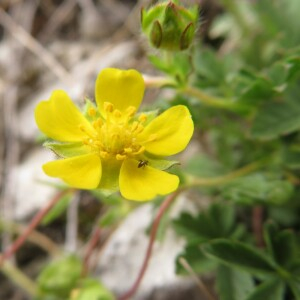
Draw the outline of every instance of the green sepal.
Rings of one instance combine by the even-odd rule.
[[[195,35],[197,18],[198,18],[198,9],[196,5],[188,8],[178,5],[177,1],[169,1],[167,2],[159,3],[147,10],[143,9],[141,11],[141,16],[142,30],[148,37],[153,47],[165,50],[174,51],[186,50],[191,44]]]
[[[155,156],[152,155],[148,153],[144,153],[144,154],[140,156],[140,160],[145,161],[147,161],[147,165],[156,169],[163,170],[167,170],[176,165],[180,165],[180,162],[178,161],[171,160],[167,160],[163,158]]]
[[[189,23],[182,33],[180,39],[180,49],[183,50],[187,49],[190,45],[192,42],[194,35],[195,31],[195,27],[193,23],[191,23],[193,22]]]
[[[103,177],[102,175],[100,183],[98,187],[100,189],[102,189],[113,192],[117,191],[119,188],[119,175],[122,162],[114,159],[111,159],[107,160],[102,160],[102,174],[106,174]]]
[[[95,103],[89,99],[87,98],[85,98],[85,103],[83,111],[83,113],[86,119],[91,122],[100,117],[101,117],[100,113]],[[92,117],[88,113],[91,108],[95,110],[96,111],[96,115]]]
[[[142,114],[147,116],[147,118],[145,122],[144,124],[143,122],[143,125],[144,127],[148,125],[152,120],[156,118],[159,112],[159,110],[157,109],[155,110],[147,111],[145,112],[137,113],[135,119],[138,119],[141,114],[142,116]]]
[[[162,40],[162,28],[160,22],[156,20],[153,24],[152,28],[150,32],[150,39],[151,43],[154,47],[159,48],[161,44]]]
[[[67,143],[62,143],[50,141],[48,141],[43,144],[43,146],[51,150],[57,155],[60,157],[65,158],[83,155],[90,153],[90,151],[89,147],[85,145],[81,142]]]

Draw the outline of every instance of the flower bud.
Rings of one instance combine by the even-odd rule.
[[[147,10],[142,9],[141,14],[142,29],[149,39],[152,46],[156,48],[173,51],[178,51],[187,49],[192,43],[195,33],[198,14],[197,5],[190,8],[186,8],[178,5],[171,1],[167,2],[160,3]]]

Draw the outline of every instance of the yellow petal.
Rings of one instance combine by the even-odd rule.
[[[166,172],[153,168],[150,166],[146,166],[138,168],[139,161],[131,159],[126,159],[122,165],[120,172],[120,177],[119,181],[120,187],[120,191],[123,197],[130,200],[143,201],[151,200],[158,195],[165,195],[170,193],[176,190],[178,186],[179,182],[179,178],[175,175],[170,174]]]
[[[79,128],[82,126],[89,132],[93,132],[93,128],[89,122],[85,118],[69,97],[64,91],[60,90],[55,90],[52,94],[49,100],[45,101],[41,101],[37,106],[35,110],[35,119],[39,129],[49,137],[56,140],[64,142],[76,142],[81,141],[87,135]]]
[[[186,107],[182,105],[178,105],[170,108],[164,112],[148,124],[144,131],[140,134],[139,139],[141,142],[150,140],[144,144],[146,151],[153,154],[161,156],[167,156],[175,154],[181,151],[186,147],[190,140],[192,136],[194,128],[193,122],[189,111]],[[152,138],[156,138],[153,141]]]
[[[130,106],[138,108],[143,98],[145,86],[143,78],[141,74],[135,70],[122,70],[111,68],[107,68],[102,70],[99,74],[96,82],[95,93],[96,101],[102,115],[105,115],[103,110],[103,106],[104,102],[109,102],[113,104],[115,109],[123,111]]]
[[[43,170],[48,176],[60,178],[66,183],[71,186],[80,189],[95,189],[99,184],[101,178],[102,170],[101,165],[101,161],[98,155],[92,153],[90,154],[64,159],[49,162],[43,165]]]

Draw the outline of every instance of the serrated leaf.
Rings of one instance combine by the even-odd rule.
[[[193,175],[201,177],[208,177],[217,176],[220,174],[224,173],[224,168],[220,163],[215,160],[212,159],[206,155],[202,154],[194,156],[187,162],[185,169],[187,172]]]
[[[278,264],[287,269],[292,265],[293,261],[297,259],[297,253],[295,235],[291,230],[287,230],[279,231],[276,225],[272,222],[267,222],[264,227],[264,238],[266,242],[268,250],[272,255],[274,259]]]
[[[232,240],[218,239],[203,245],[200,247],[203,249],[204,253],[214,258],[223,263],[233,267],[237,267],[254,274],[275,274],[277,267],[274,261],[271,260],[271,258],[265,256],[263,253],[247,244]]]
[[[269,140],[274,139],[282,135],[285,135],[300,129],[300,101],[298,101],[299,94],[296,88],[294,91],[290,91],[290,94],[281,101],[269,101],[263,105],[261,109],[257,113],[253,121],[253,124],[251,130],[251,134],[252,138],[263,140]]]
[[[251,275],[248,273],[240,270],[234,269],[224,265],[219,265],[216,276],[216,288],[220,297],[220,300],[245,300],[246,298],[254,288],[254,281]]]
[[[231,205],[216,203],[210,206],[207,211],[200,212],[198,216],[194,217],[187,213],[183,213],[178,219],[174,221],[174,226],[177,233],[184,236],[187,240],[190,245],[194,244],[195,245],[204,242],[208,241],[215,238],[226,237],[232,236],[235,232],[234,221],[235,223],[235,210]]]
[[[182,253],[179,254],[176,259],[176,273],[182,275],[189,275],[189,274],[182,265],[179,260],[182,256],[185,259],[197,274],[202,274],[210,272],[216,269],[218,263],[206,256],[203,252],[198,245],[187,245]]]
[[[224,198],[229,199],[237,203],[252,205],[257,204],[272,204],[279,205],[283,204],[290,199],[293,193],[294,189],[292,184],[287,180],[278,179],[271,176],[267,176],[262,173],[256,173],[236,179],[225,186],[222,192]]]
[[[255,290],[245,299],[248,300],[282,300],[284,299],[285,287],[284,283],[280,281],[280,280],[276,278],[277,279],[273,279],[266,281],[255,288]]]

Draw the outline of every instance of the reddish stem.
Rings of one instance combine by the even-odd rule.
[[[47,205],[47,206],[41,209],[33,218],[31,222],[26,228],[25,230],[13,243],[1,256],[0,254],[0,267],[6,259],[8,259],[21,247],[28,237],[32,232],[39,224],[42,220],[43,218],[51,209],[61,198],[64,195],[68,192],[70,192],[70,189],[59,192],[55,197],[54,196],[51,200]]]
[[[264,214],[263,207],[258,205],[254,207],[252,213],[252,227],[254,235],[256,241],[256,245],[260,248],[262,248],[264,247],[263,228],[263,212]]]
[[[120,297],[119,296],[118,300],[125,300],[129,299],[134,295],[138,288],[142,280],[147,269],[148,264],[150,259],[157,231],[162,217],[173,201],[177,196],[179,194],[179,190],[169,196],[162,204],[159,209],[153,223],[151,230],[149,242],[144,260],[141,268],[136,280],[130,289],[124,294]]]
[[[93,251],[97,245],[100,239],[101,233],[101,228],[97,227],[93,230],[92,235],[88,243],[86,251],[84,258],[82,276],[83,276],[87,274],[89,269],[89,261]]]

